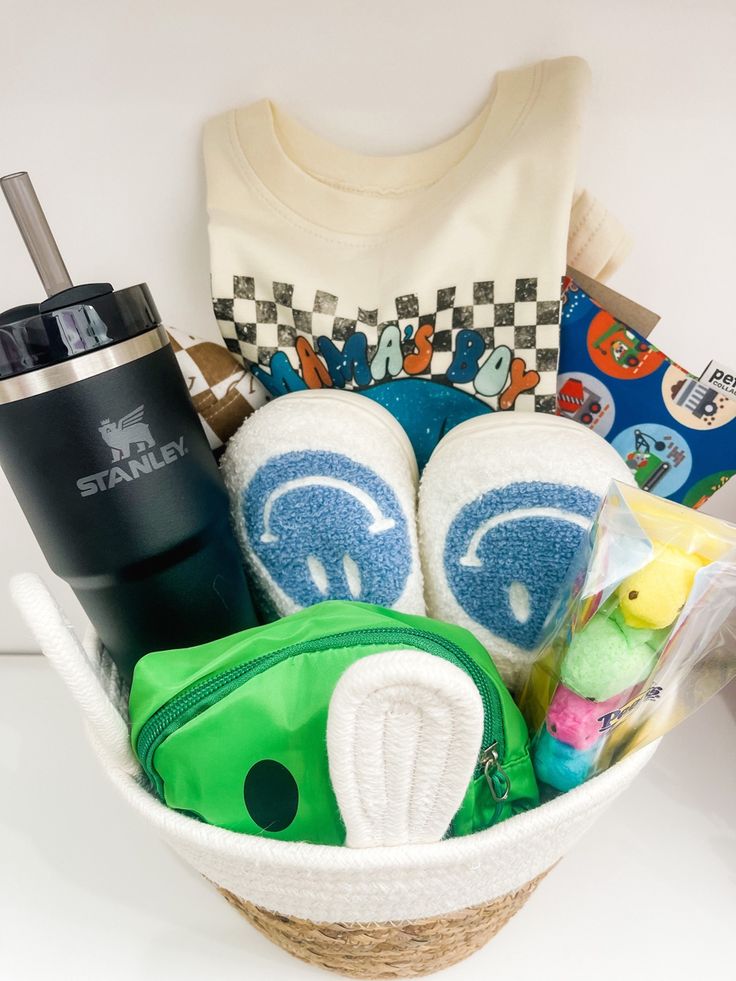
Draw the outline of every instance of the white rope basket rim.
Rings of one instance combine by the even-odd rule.
[[[428,844],[358,848],[322,845],[246,835],[210,825],[168,808],[153,795],[132,749],[125,711],[128,700],[110,660],[91,633],[82,644],[38,577],[23,574],[12,581],[12,593],[41,646],[82,710],[92,745],[109,778],[128,802],[186,862],[222,889],[266,910],[319,923],[380,923],[436,917],[489,902],[521,888],[552,867],[630,783],[656,752],[658,742],[651,743],[576,789],[479,833]]]
[[[546,830],[557,827],[568,815],[579,813],[579,803],[585,801],[587,812],[596,812],[609,804],[627,787],[650,760],[660,744],[657,740],[582,785],[546,803],[475,834],[445,839],[435,843],[353,849],[347,847],[280,840],[243,834],[203,823],[166,806],[130,774],[113,765],[105,765],[105,772],[135,808],[156,824],[166,836],[174,835],[183,842],[198,846],[206,839],[208,847],[218,850],[232,858],[238,857],[255,863],[317,871],[375,872],[389,868],[394,871],[464,864],[491,843],[496,848],[518,844],[521,839],[533,839]],[[104,759],[105,751],[92,734],[88,733],[97,753]]]

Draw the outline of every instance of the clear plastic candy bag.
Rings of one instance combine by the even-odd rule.
[[[613,482],[594,524],[588,545],[571,574],[570,600],[555,632],[531,670],[520,702],[533,736],[533,758],[538,780],[552,794],[570,789],[673,728],[722,688],[736,673],[736,526],[627,486]]]

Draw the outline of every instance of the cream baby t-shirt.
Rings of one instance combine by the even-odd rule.
[[[593,274],[613,264],[624,245],[618,229],[589,195],[577,197],[571,225],[581,111],[589,80],[588,66],[579,58],[562,58],[499,74],[488,102],[474,120],[453,138],[421,152],[395,157],[367,157],[327,143],[264,100],[214,118],[206,127],[204,140],[214,310],[227,347],[247,363],[264,389],[263,399],[297,389],[331,387],[357,390],[388,408],[407,430],[422,466],[442,434],[463,420],[489,411],[515,409],[555,412],[561,281],[566,269],[569,234],[578,267]]]

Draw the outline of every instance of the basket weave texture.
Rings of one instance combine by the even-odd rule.
[[[544,876],[546,871],[514,891],[487,903],[438,917],[389,923],[358,924],[344,923],[318,923],[268,911],[218,887],[224,898],[267,938],[301,960],[345,976],[363,979],[392,979],[417,977],[433,973],[458,963],[485,945],[522,907]]]

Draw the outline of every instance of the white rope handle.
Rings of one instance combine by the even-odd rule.
[[[40,578],[34,574],[24,573],[13,577],[10,584],[11,595],[44,654],[52,664],[80,707],[97,740],[105,746],[109,755],[122,769],[133,775],[139,773],[139,767],[133,755],[127,725],[114,701],[121,691],[118,676],[101,658],[95,663],[91,656],[97,645],[87,640],[85,651],[72,627]]]

